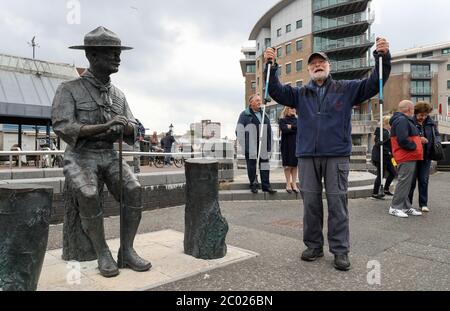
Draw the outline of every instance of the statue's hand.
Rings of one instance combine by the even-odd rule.
[[[117,115],[111,120],[107,123],[111,129],[114,126],[121,126],[123,127],[127,125],[128,121],[129,120],[125,117],[120,115]]]

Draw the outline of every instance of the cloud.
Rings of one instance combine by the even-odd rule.
[[[79,51],[69,50],[68,46],[81,44],[85,34],[101,24],[119,34],[125,44],[136,48],[122,53],[122,66],[120,72],[113,77],[113,82],[124,91],[135,115],[151,130],[166,131],[172,122],[175,126],[175,131],[180,134],[188,131],[189,123],[206,119],[223,122],[222,136],[233,137],[236,120],[244,105],[244,81],[239,64],[241,47],[245,45],[252,27],[269,8],[279,0],[230,0],[226,1],[196,0],[174,0],[161,2],[141,0],[99,0],[93,1],[81,0],[81,24],[67,24],[68,1],[43,0],[39,1],[19,0],[3,0],[0,15],[0,36],[6,44],[2,44],[1,53],[31,57],[31,49],[27,44],[35,34],[40,45],[37,51],[38,58],[86,67],[87,62],[83,53]],[[420,0],[374,0],[372,6],[376,14],[376,22],[372,31],[390,39],[392,50],[399,50],[420,45],[450,40],[447,28],[437,23],[448,21],[449,0],[434,0],[427,2]]]

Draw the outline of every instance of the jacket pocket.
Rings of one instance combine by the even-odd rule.
[[[338,170],[338,187],[340,191],[347,192],[348,190],[348,179],[349,175],[350,167],[349,163],[340,163],[337,168]]]
[[[96,102],[94,101],[88,101],[86,102],[80,102],[76,103],[77,120],[81,123],[86,124],[96,124],[99,117],[99,108]]]

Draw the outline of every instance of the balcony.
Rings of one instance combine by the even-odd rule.
[[[410,92],[412,96],[417,95],[430,96],[434,93],[433,92],[431,88],[425,88],[411,87],[410,90]]]
[[[428,80],[432,79],[433,74],[431,73],[433,72],[430,71],[426,72],[412,72],[411,75],[411,79],[417,79]]]
[[[329,39],[325,38],[315,37],[314,49],[315,53],[320,51],[325,52],[330,56],[334,56],[357,55],[361,55],[365,53],[374,45],[375,41],[375,37],[373,34],[370,38],[366,35],[362,35],[358,36],[354,36],[345,38],[337,39]]]
[[[331,65],[331,72],[334,78],[338,80],[345,79],[361,79],[370,72],[375,64],[373,60],[369,61],[365,58],[358,58],[356,59],[352,59],[340,61],[330,61]]]
[[[361,12],[363,13],[358,13],[334,18],[330,18],[318,16],[314,16],[313,32],[315,36],[320,35],[322,36],[349,37],[353,35],[358,35],[362,34],[367,31],[370,25],[374,20],[374,14],[369,14],[365,12]]]
[[[366,10],[369,2],[369,0],[313,0],[313,13],[319,15],[339,15],[351,13],[356,13],[361,12]]]

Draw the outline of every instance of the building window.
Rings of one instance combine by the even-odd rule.
[[[246,67],[246,73],[256,73],[256,65],[254,64],[247,64]]]
[[[450,89],[450,80],[447,80],[447,89]]]
[[[282,54],[282,50],[283,49],[279,48],[277,50],[277,58],[281,58]]]
[[[303,62],[302,60],[298,60],[296,63],[296,71],[299,72],[303,70]]]
[[[257,43],[257,50],[260,51],[260,43]]]
[[[303,85],[303,81],[301,80],[297,81],[296,82],[296,86],[298,87],[302,87]]]
[[[431,70],[430,65],[428,64],[412,64],[411,67],[411,72],[430,72]]]
[[[288,64],[286,64],[286,74],[290,74],[292,70],[292,64],[290,63]]]
[[[432,51],[430,52],[422,53],[422,58],[432,57],[433,56],[433,52]]]
[[[277,31],[277,37],[281,37],[282,35],[282,30],[280,27]]]
[[[447,71],[450,71],[450,64],[447,64]]]
[[[291,52],[291,44],[287,44],[286,47],[286,55],[289,55]]]
[[[251,88],[252,90],[256,90],[256,83],[257,82],[253,81],[251,83]]]
[[[282,74],[282,66],[280,65],[277,72],[278,77],[280,77]]]
[[[431,103],[431,97],[415,97],[417,96],[413,97],[412,96],[411,101],[415,104],[420,101],[424,102],[423,101],[430,103]]]
[[[298,40],[297,42],[296,40],[296,49],[297,51],[301,51],[303,47],[303,42],[302,40]]]
[[[447,48],[442,50],[442,54],[450,54],[450,48]]]
[[[257,60],[257,66],[256,64],[257,70],[259,68],[260,64],[260,60]]]
[[[412,59],[417,58],[417,54],[413,54],[415,55],[407,55],[407,58]]]
[[[291,31],[291,24],[287,24],[289,25],[286,25],[286,33],[292,32]]]
[[[265,38],[265,49],[269,48],[270,46],[271,48],[271,38]]]
[[[298,20],[296,23],[296,28],[299,29],[303,27],[303,21],[302,20]]]
[[[260,79],[258,76],[257,81],[257,87],[261,86],[260,85]]]

